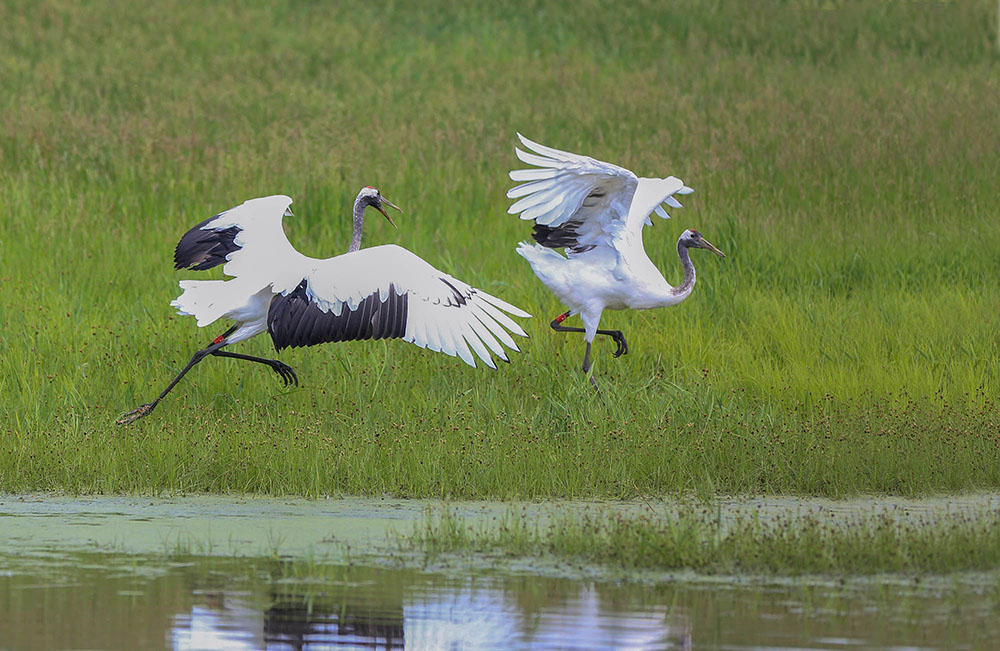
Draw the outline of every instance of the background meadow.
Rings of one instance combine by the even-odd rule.
[[[176,3],[7,2],[0,10],[0,491],[141,492],[188,491],[514,498],[562,496],[604,498],[689,493],[914,494],[1000,488],[1000,285],[1000,225],[996,216],[1000,167],[1000,58],[997,5],[986,0],[955,3],[807,2],[229,3],[205,7]],[[201,329],[169,308],[180,279],[220,275],[172,271],[173,246],[188,227],[251,197],[284,192],[295,199],[285,232],[305,254],[326,257],[347,250],[352,199],[368,183],[404,208],[396,229],[370,215],[363,244],[399,243],[450,273],[531,311],[522,353],[495,372],[396,342],[364,342],[282,352],[303,383],[288,391],[267,368],[223,359],[206,359],[149,417],[126,429],[113,424],[118,415],[152,399],[197,350],[225,328]],[[583,341],[547,328],[562,308],[512,250],[531,226],[505,214],[516,130],[538,141],[626,166],[642,176],[677,175],[696,190],[671,217],[645,230],[646,249],[671,282],[681,277],[674,244],[683,228],[698,228],[729,257],[694,255],[699,279],[693,297],[678,307],[642,313],[606,313],[603,326],[625,331],[632,353],[612,360],[613,343],[598,342],[594,368],[605,394],[597,397],[579,371]],[[238,347],[244,353],[271,356],[270,340],[265,335]]]

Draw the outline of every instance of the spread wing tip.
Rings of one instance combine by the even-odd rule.
[[[485,292],[480,292],[479,295],[494,306],[503,310],[513,316],[524,318],[532,318],[532,315],[511,304]]]

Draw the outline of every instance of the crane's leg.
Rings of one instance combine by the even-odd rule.
[[[210,353],[215,356],[232,358],[255,362],[264,364],[272,368],[284,382],[285,386],[293,383],[296,387],[299,384],[297,376],[292,368],[286,364],[280,361],[224,351],[218,350]]]
[[[115,422],[119,424],[127,425],[151,413],[162,399],[169,393],[191,368],[203,359],[210,355],[240,359],[262,363],[271,367],[281,378],[286,386],[291,383],[298,385],[297,377],[291,367],[277,360],[271,360],[219,350],[228,344],[225,339],[234,333],[238,326],[233,326],[224,333],[215,339],[209,346],[196,352],[189,362],[152,403],[145,404],[125,414]]]
[[[207,347],[196,352],[188,363],[153,402],[145,404],[125,414],[116,421],[116,424],[127,425],[151,413],[162,399],[169,393],[191,368],[207,356],[214,353],[227,344],[224,339],[236,331],[237,326],[233,326],[228,330],[218,337]]]
[[[600,389],[596,380],[593,375],[589,373],[591,366],[590,356],[591,348],[591,342],[586,342],[586,350],[582,369],[585,374],[588,374],[590,381],[594,389],[600,392]]]
[[[570,312],[566,312],[557,317],[550,323],[550,327],[555,330],[561,332],[577,332],[584,333],[587,338],[586,343],[586,350],[582,368],[583,372],[588,375],[590,382],[595,390],[600,391],[599,385],[594,377],[590,372],[591,366],[590,353],[591,355],[592,342],[591,340],[594,335],[587,333],[586,329],[582,328],[565,326],[561,325],[562,321],[569,317]],[[596,330],[596,333],[614,336],[611,332],[616,332],[621,338],[621,342],[624,342],[624,337],[620,331],[608,331]],[[627,351],[627,344],[622,351],[622,343],[619,343],[619,350],[613,355],[616,357]]]
[[[596,333],[612,337],[617,344],[617,348],[613,356],[618,357],[629,352],[628,346],[623,332],[619,330],[602,330],[598,329]],[[570,312],[566,312],[557,317],[550,323],[550,327],[554,330],[561,332],[577,332],[584,333],[587,331],[583,328],[564,326],[561,325],[562,321],[569,317]]]

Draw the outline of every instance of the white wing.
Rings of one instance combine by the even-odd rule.
[[[276,292],[291,290],[315,260],[296,251],[287,238],[282,227],[283,216],[291,214],[289,209],[292,199],[284,194],[247,200],[240,205],[218,214],[192,228],[182,238],[175,249],[175,267],[202,270],[223,264],[223,272],[231,277],[250,278],[260,277],[265,285],[272,284]]]
[[[516,148],[516,154],[520,160],[537,168],[510,171],[510,179],[523,183],[507,191],[507,198],[518,200],[508,208],[508,214],[520,214],[521,219],[536,221],[533,236],[537,242],[550,248],[569,248],[571,253],[585,251],[596,246],[616,247],[614,241],[633,227],[633,217],[641,210],[642,221],[634,225],[639,231],[652,211],[665,218],[669,217],[660,204],[664,202],[673,207],[681,206],[671,195],[692,192],[676,178],[658,179],[641,179],[627,169],[591,158],[551,148],[534,142],[518,134],[520,141],[535,154]]]
[[[304,346],[333,341],[390,338],[401,338],[422,347],[459,357],[472,366],[476,366],[472,351],[489,366],[495,368],[490,352],[508,362],[502,344],[515,351],[519,350],[510,335],[528,336],[509,316],[530,317],[526,312],[438,270],[411,252],[395,245],[386,245],[361,250],[321,261],[292,289],[283,292],[273,300],[268,316],[268,328],[276,348]]]

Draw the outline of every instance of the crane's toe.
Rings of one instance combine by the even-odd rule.
[[[128,425],[137,420],[149,414],[153,409],[156,406],[155,403],[148,403],[126,413],[116,420],[116,424],[123,425]]]
[[[292,368],[286,364],[277,360],[273,360],[271,367],[279,376],[282,380],[285,386],[293,385],[298,386],[299,384],[297,376]]]
[[[617,345],[617,349],[613,355],[616,358],[628,353],[629,351],[628,345],[626,340],[622,332],[618,331],[614,336],[614,339]]]

